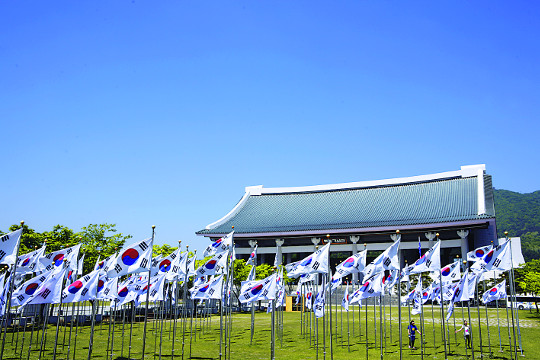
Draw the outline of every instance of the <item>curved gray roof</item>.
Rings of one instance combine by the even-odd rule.
[[[236,234],[286,233],[319,230],[372,228],[409,225],[443,223],[492,218],[495,216],[492,198],[491,176],[484,175],[480,186],[484,185],[485,211],[479,214],[479,186],[478,176],[459,177],[385,186],[307,192],[247,194],[230,214],[224,220],[196,233],[200,235],[227,234],[233,225]]]

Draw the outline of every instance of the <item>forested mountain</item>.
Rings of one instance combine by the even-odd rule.
[[[504,237],[504,231],[508,231],[510,237],[520,236],[522,244],[522,251],[526,261],[533,259],[540,259],[540,191],[536,191],[531,193],[523,194],[506,190],[496,190],[494,192],[498,237]]]

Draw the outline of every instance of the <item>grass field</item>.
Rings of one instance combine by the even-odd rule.
[[[109,336],[109,323],[98,324],[95,328],[92,359],[111,359],[109,350],[114,337],[114,347],[112,359],[142,359],[142,338],[146,335],[145,359],[159,358],[161,324],[163,323],[161,358],[172,359],[173,334],[174,322],[150,320],[144,333],[144,322],[123,326],[117,322],[114,327],[114,335]],[[300,312],[287,313],[283,315],[283,327],[282,334],[276,326],[275,358],[291,360],[299,359],[331,359],[328,323],[326,329],[326,348],[323,348],[323,320],[319,319],[318,352],[315,343],[315,332],[301,327]],[[193,320],[192,335],[190,343],[190,318],[185,323],[179,319],[176,324],[175,358],[181,359],[183,354],[184,359],[220,359],[220,317],[215,315],[210,318]],[[271,314],[256,313],[254,339],[250,345],[250,313],[233,314],[229,350],[231,359],[270,359]],[[347,332],[347,313],[338,308],[337,317],[334,309],[332,322],[333,342],[333,359],[366,359],[366,308],[349,312],[349,332]],[[431,307],[424,307],[424,328],[425,342],[424,351],[408,349],[406,329],[408,318],[407,308],[403,308],[403,359],[444,359],[444,350],[438,313],[435,308],[435,323],[432,322]],[[490,344],[493,359],[511,359],[506,318],[506,313],[503,309],[499,310],[503,353],[499,351],[499,334],[497,324],[497,315],[494,309],[489,310],[489,338],[485,315],[485,309],[481,309],[483,357],[488,359]],[[3,359],[39,359],[40,345],[43,333],[35,329],[30,343],[31,327],[24,332],[8,329]],[[90,326],[79,326],[77,333],[73,327],[69,344],[70,326],[60,326],[56,359],[67,359],[69,350],[69,359],[87,359],[90,334]],[[521,335],[525,358],[540,359],[540,315],[520,310]],[[386,337],[383,336],[383,359],[399,359],[399,346],[397,310],[394,306],[391,317],[388,307],[386,311]],[[380,341],[380,328],[375,329],[373,307],[369,307],[367,323],[368,357],[375,360],[381,358]],[[467,359],[462,332],[455,335],[453,317],[449,325],[449,359]],[[53,359],[56,325],[49,325],[45,338],[45,348],[40,359]],[[475,350],[475,359],[480,359],[480,349],[478,315],[475,307],[471,312],[472,327]],[[458,329],[462,322],[462,308],[455,308],[456,324]],[[420,318],[414,315],[415,324],[420,327]],[[222,344],[222,358],[225,358],[226,345]],[[376,317],[378,327],[380,316],[377,307]],[[419,335],[415,346],[420,347]],[[184,325],[186,329],[183,337],[182,330]],[[131,348],[129,348],[131,330]],[[466,307],[464,313],[467,318]]]

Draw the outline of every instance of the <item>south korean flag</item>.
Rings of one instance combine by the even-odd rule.
[[[492,250],[493,246],[494,245],[489,245],[481,247],[467,253],[467,261],[472,261],[474,262],[483,258],[486,254]]]
[[[202,300],[209,299],[214,299],[218,300],[221,299],[221,294],[223,291],[223,281],[224,275],[222,274],[208,282],[190,289],[192,299],[198,299]]]
[[[204,251],[203,256],[205,257],[229,250],[232,245],[234,231],[231,232],[224,237],[217,240],[207,247]]]
[[[373,261],[367,266],[362,270],[365,278],[369,278],[385,270],[399,270],[398,253],[399,248],[400,244],[400,240],[398,240],[391,245]]]
[[[349,309],[349,293],[348,289],[349,285],[348,282],[346,288],[342,301],[341,305],[348,313]]]
[[[489,290],[484,293],[482,297],[482,301],[484,304],[488,303],[492,301],[503,299],[507,297],[506,290],[506,280],[503,280],[502,282],[496,285]]]
[[[27,299],[19,305],[24,306],[31,304],[55,304],[60,303],[62,294],[63,281],[67,271],[68,270],[64,269],[59,272],[52,275],[48,277],[48,279],[39,286],[31,297]]]
[[[149,293],[149,301],[153,302],[160,301],[164,301],[164,287],[166,279],[166,274],[158,274],[158,275],[150,279],[150,287],[148,290],[148,283],[143,286],[141,290],[138,298],[138,302],[146,302],[147,297],[147,293]]]
[[[330,242],[309,256],[305,258],[292,269],[287,275],[290,277],[296,278],[302,274],[323,273],[328,273],[328,260],[329,248],[331,243]]]
[[[512,267],[511,255],[510,246],[510,241],[508,241],[503,244],[497,246],[491,250],[481,259],[473,264],[471,268],[474,272],[478,273],[495,270],[502,271],[509,271]]]
[[[87,301],[96,299],[98,290],[98,283],[100,275],[100,270],[96,270],[80,278],[72,283],[63,290],[62,295],[62,303],[70,303],[74,302]]]
[[[11,305],[16,306],[20,305],[24,303],[33,296],[37,289],[52,275],[52,271],[38,275],[32,278],[25,282],[21,285],[13,292],[12,297],[12,301]]]
[[[109,278],[117,277],[150,270],[150,265],[151,267],[153,239],[150,238],[139,242],[132,244],[121,251],[117,257],[106,270]]]
[[[56,272],[62,271],[64,262],[65,261],[68,269],[75,271],[78,269],[78,257],[81,245],[82,244],[77,244],[77,245],[50,253],[43,257],[39,258],[39,264],[36,270],[41,272],[53,270]]]
[[[101,275],[98,281],[98,289],[97,298],[100,300],[115,300],[118,296],[118,277],[112,278],[107,280],[106,276]]]
[[[252,265],[256,266],[257,258],[257,249],[258,245],[255,245],[255,247],[250,256],[247,262],[246,261],[246,265]]]
[[[18,259],[16,273],[19,274],[23,274],[30,273],[35,271],[37,267],[39,258],[40,258],[44,255],[46,246],[44,244],[41,248],[26,254],[18,256]]]
[[[367,250],[364,250],[353,255],[349,257],[337,266],[335,272],[334,277],[343,277],[353,273],[358,273],[364,269],[366,265],[366,258]]]
[[[240,293],[239,297],[240,303],[245,303],[263,300],[273,300],[276,298],[277,282],[277,274],[275,273],[262,280],[254,282],[251,286],[247,287],[244,291]]]
[[[199,267],[195,272],[195,277],[207,276],[216,274],[219,271],[217,270],[225,267],[227,259],[227,252],[222,252],[215,255],[209,260],[204,264]]]
[[[431,271],[440,271],[441,266],[440,263],[440,254],[441,240],[440,240],[431,248],[414,263],[403,270],[407,274],[414,274]]]
[[[8,234],[0,235],[0,264],[14,265],[17,258],[17,252],[22,232],[22,228]]]
[[[383,286],[382,281],[384,273],[382,272],[366,280],[360,287],[359,289],[354,292],[352,297],[350,303],[355,303],[362,299],[381,295],[383,290]]]
[[[446,283],[450,282],[459,281],[461,277],[460,263],[456,261],[454,263],[444,266],[441,270],[440,274],[443,284]],[[438,282],[439,280],[439,276],[440,275],[435,272],[431,274],[430,275],[430,276],[433,280]]]

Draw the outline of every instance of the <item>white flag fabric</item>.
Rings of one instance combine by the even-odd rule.
[[[249,258],[246,263],[246,265],[251,265],[256,266],[257,258],[257,249],[258,245],[255,245],[254,249],[251,253]]]
[[[158,266],[158,271],[157,275],[166,274],[166,281],[172,281],[176,279],[180,274],[185,274],[185,268],[183,271],[181,268],[181,263],[183,259],[187,256],[187,252],[184,254],[181,253],[181,249],[178,248],[166,257],[160,260]]]
[[[352,255],[337,266],[334,276],[336,278],[340,278],[346,276],[350,274],[357,273],[361,272],[366,266],[366,262],[367,250],[365,250]]]
[[[506,290],[506,280],[503,280],[503,281],[485,292],[482,297],[482,302],[484,303],[488,303],[492,301],[503,299],[507,297]]]
[[[48,279],[48,277],[52,275],[52,270],[50,271],[36,276],[32,278],[25,282],[13,291],[12,298],[12,306],[19,306],[34,295],[35,291]]]
[[[467,261],[472,261],[474,262],[483,258],[487,253],[493,249],[493,245],[488,245],[486,246],[480,247],[474,250],[467,253]]]
[[[153,238],[149,238],[136,243],[135,243],[123,249],[106,270],[109,278],[122,276],[150,270],[153,248]]]
[[[17,252],[22,232],[22,228],[13,232],[2,235],[0,235],[0,264],[13,265],[17,259]]]
[[[398,282],[399,270],[393,270],[392,269],[386,278],[383,278],[383,282],[385,289],[390,290],[394,287],[397,283]]]
[[[305,295],[306,302],[305,305],[310,311],[312,309],[313,301],[313,288],[310,286],[307,291]]]
[[[103,270],[109,267],[116,258],[118,254],[114,254],[102,260],[99,259],[97,260],[93,270]]]
[[[431,271],[440,271],[441,267],[440,258],[440,252],[441,240],[440,240],[413,264],[403,270],[408,274],[414,274]]]
[[[215,255],[209,260],[204,264],[199,267],[195,272],[195,277],[205,276],[217,274],[216,273],[219,268],[225,267],[227,259],[227,252],[220,252]]]
[[[63,270],[64,259],[68,269],[73,270],[77,270],[78,266],[78,262],[77,261],[81,244],[77,244],[77,245],[50,253],[44,256],[39,258],[39,264],[36,271],[48,271],[53,270],[57,272]]]
[[[192,299],[202,299],[200,300],[209,299],[217,299],[217,300],[221,299],[221,295],[223,291],[223,279],[224,275],[222,274],[211,280],[210,281],[199,286],[195,287],[190,290]]]
[[[471,298],[470,293],[474,294],[474,289],[470,292],[469,285],[468,277],[469,273],[468,270],[466,270],[455,289],[451,301],[452,303],[456,302],[467,301]]]
[[[472,300],[474,300],[475,290],[476,292],[476,286],[478,278],[478,274],[472,273],[474,272],[469,272],[467,275],[467,286],[469,294],[469,298]]]
[[[227,251],[232,247],[232,243],[234,231],[231,232],[224,237],[217,240],[210,245],[204,250],[203,257],[208,257],[206,256],[214,255],[221,252]]]
[[[323,277],[323,279],[322,283],[319,287],[319,290],[315,300],[314,307],[314,314],[316,318],[320,318],[324,316],[325,304],[325,299],[326,281],[326,277]]]
[[[252,266],[252,267],[249,274],[247,278],[247,281],[254,281],[256,277],[256,266]]]
[[[342,306],[348,313],[349,309],[349,291],[348,293],[349,284],[347,283],[346,287],[342,301]]]
[[[149,302],[164,301],[164,287],[166,279],[166,274],[158,274],[158,275],[150,279],[149,298]],[[139,295],[137,301],[141,303],[142,302],[146,302],[147,296],[148,283],[146,283],[139,292]]]
[[[475,262],[471,267],[472,270],[477,273],[480,272],[496,270],[503,271],[509,271],[512,267],[512,261],[510,247],[510,241],[509,241],[497,246],[491,250],[480,260]]]
[[[53,274],[47,278],[47,280],[40,285],[33,295],[19,305],[23,306],[30,304],[55,304],[60,303],[62,294],[63,281],[66,275],[67,270],[65,269],[58,272],[53,271]]]
[[[342,278],[340,277],[336,278],[332,277],[331,280],[331,288],[330,290],[332,295],[334,293],[335,289],[337,289],[342,283]]]
[[[112,279],[107,280],[106,277],[102,275],[98,281],[98,289],[97,298],[101,300],[115,300],[118,296],[118,277],[110,278]]]
[[[328,262],[328,258],[330,243],[329,243],[324,246],[298,263],[295,268],[288,272],[288,277],[296,278],[302,274],[321,273],[328,273],[329,267]]]
[[[85,255],[84,253],[79,260],[78,263],[77,269],[77,273],[79,276],[83,274],[84,261]]]
[[[62,303],[70,303],[74,302],[87,301],[96,299],[98,290],[98,282],[100,274],[100,270],[95,270],[88,274],[75,281],[64,289],[62,293]]]
[[[317,273],[314,273],[310,274],[304,274],[300,276],[299,280],[299,284],[307,283],[309,282],[313,282],[317,279],[315,278],[319,275]]]
[[[418,315],[422,313],[422,302],[421,297],[417,296],[415,296],[413,300],[413,301],[411,309],[411,314],[416,315]]]
[[[275,273],[266,278],[255,282],[243,292],[240,293],[239,299],[241,303],[244,303],[262,300],[273,300],[276,298],[277,278],[277,274]]]
[[[364,275],[365,278],[369,278],[385,270],[399,270],[400,268],[398,258],[398,252],[400,244],[400,240],[397,240],[391,245],[382,253],[374,260],[361,271]]]
[[[457,261],[453,263],[448,265],[447,265],[441,269],[441,273],[440,273],[443,284],[449,282],[459,281],[461,277],[460,263]],[[435,281],[439,282],[438,275],[440,274],[434,273],[433,277]]]
[[[23,274],[30,273],[36,271],[38,263],[39,258],[41,258],[45,253],[46,246],[44,244],[42,247],[36,250],[26,254],[20,255],[18,258],[16,273],[19,274]]]
[[[359,288],[359,289],[354,292],[351,298],[350,303],[355,303],[362,299],[381,295],[383,290],[382,279],[385,273],[381,272],[364,282]]]
[[[8,296],[9,289],[12,275],[10,275],[7,280],[6,280],[1,293],[0,294],[0,316],[4,316],[7,304]]]

